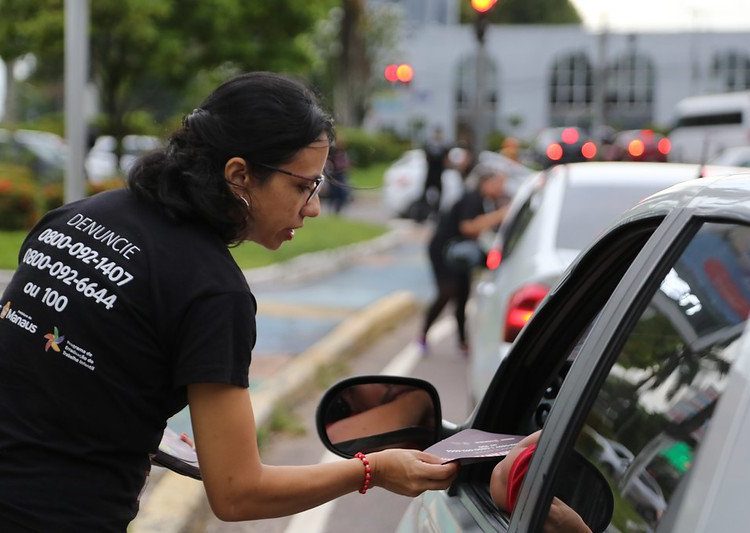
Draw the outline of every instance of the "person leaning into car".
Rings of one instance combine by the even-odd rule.
[[[498,226],[504,219],[508,208],[509,198],[506,194],[505,187],[507,176],[493,167],[479,165],[472,171],[476,178],[476,186],[468,189],[449,211],[441,214],[435,231],[428,246],[429,257],[437,289],[437,293],[427,310],[421,333],[417,341],[423,353],[427,352],[427,335],[429,330],[447,304],[452,300],[455,305],[454,313],[458,331],[459,349],[466,355],[468,348],[465,323],[465,309],[470,294],[471,280],[471,269],[457,268],[446,260],[445,252],[449,243],[454,240],[477,240],[482,232]]]
[[[270,73],[252,72],[224,82],[188,116],[163,149],[145,156],[129,171],[128,189],[105,192],[49,212],[31,231],[21,247],[19,265],[3,296],[0,323],[0,531],[124,531],[138,511],[138,500],[149,473],[149,454],[156,451],[168,418],[189,405],[203,484],[212,510],[220,519],[231,521],[276,517],[297,513],[356,490],[364,493],[371,485],[409,496],[449,486],[459,468],[418,450],[388,450],[330,463],[299,466],[267,466],[261,461],[248,381],[252,353],[256,339],[256,300],[227,246],[251,241],[272,251],[294,238],[307,218],[320,214],[318,192],[324,181],[322,173],[333,137],[332,120],[309,89],[293,79]]]

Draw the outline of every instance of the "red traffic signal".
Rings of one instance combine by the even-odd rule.
[[[387,81],[391,83],[399,83],[408,84],[413,80],[414,70],[410,64],[388,64],[384,70],[384,76]]]
[[[471,6],[476,12],[481,13],[486,13],[492,9],[496,4],[498,0],[471,0]]]

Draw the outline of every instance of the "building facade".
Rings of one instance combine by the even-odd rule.
[[[481,120],[484,131],[529,138],[543,127],[574,125],[590,127],[604,124],[620,129],[648,127],[669,128],[675,104],[682,98],[692,95],[750,89],[750,32],[634,33],[593,32],[582,25],[490,25],[485,35],[485,46],[479,49],[473,25],[459,25],[456,2],[437,0],[378,0],[382,3],[399,4],[406,14],[399,56],[392,61],[410,63],[414,69],[414,80],[408,85],[384,85],[375,96],[365,125],[372,129],[389,129],[421,138],[437,125],[458,140],[470,141],[475,121]]]

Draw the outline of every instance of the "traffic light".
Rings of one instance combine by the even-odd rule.
[[[489,12],[493,8],[497,2],[497,0],[471,0],[471,6],[476,12],[481,14]]]
[[[487,15],[497,4],[497,0],[471,0],[471,8],[477,13],[477,17],[475,21],[475,30],[477,39],[479,43],[483,43],[486,29],[488,24]]]
[[[400,64],[390,64],[385,67],[384,74],[385,79],[392,84],[401,84],[408,85],[413,80],[414,70],[410,64],[406,63]]]

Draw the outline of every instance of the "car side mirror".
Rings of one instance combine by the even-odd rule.
[[[324,395],[319,404],[316,415],[316,424],[319,436],[325,447],[337,455],[348,458],[359,452],[367,453],[394,448],[405,448],[423,450],[440,440],[442,417],[438,393],[430,383],[416,378],[378,375],[348,378],[331,387]]]

